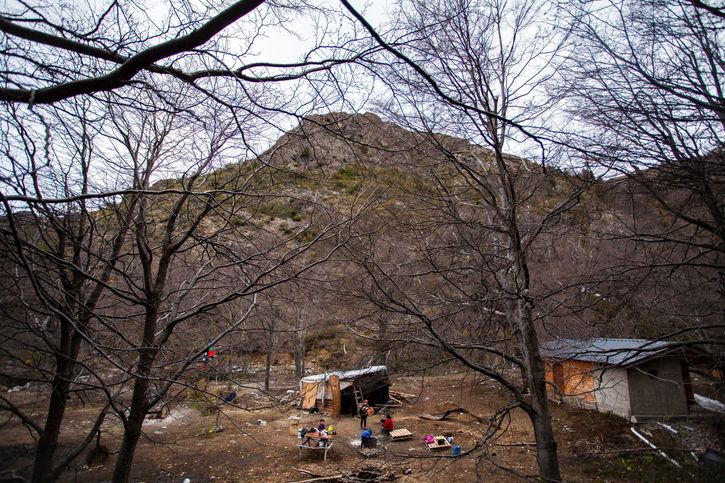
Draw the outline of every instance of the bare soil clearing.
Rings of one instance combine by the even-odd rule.
[[[369,457],[362,454],[354,442],[359,442],[359,421],[346,414],[337,419],[297,411],[292,404],[250,411],[226,404],[218,422],[224,429],[216,433],[217,414],[203,415],[198,404],[190,400],[175,405],[164,419],[148,420],[143,427],[147,437],[140,442],[134,461],[133,481],[178,482],[187,477],[194,483],[215,481],[232,482],[253,481],[268,482],[299,481],[319,476],[373,471],[377,474],[396,475],[396,481],[520,481],[522,476],[536,474],[535,448],[528,418],[517,409],[505,423],[507,429],[488,449],[484,457],[480,450],[454,459],[450,452],[430,453],[423,442],[424,435],[451,435],[464,453],[474,447],[487,427],[468,414],[455,412],[440,421],[421,419],[422,414],[441,414],[448,410],[461,407],[486,419],[507,402],[502,391],[490,382],[478,380],[469,374],[453,373],[432,377],[393,377],[393,390],[417,395],[402,407],[391,411],[397,428],[406,428],[415,433],[412,440],[395,442],[382,440],[381,451]],[[679,430],[677,436],[657,424],[637,425],[638,430],[684,466],[678,469],[653,452],[630,432],[628,423],[621,418],[560,405],[552,408],[564,479],[570,481],[693,481],[698,479],[695,462],[689,451],[718,446],[717,426],[709,414],[671,425]],[[34,443],[28,432],[14,419],[1,426],[0,467],[28,476]],[[290,434],[290,417],[301,416],[302,425],[316,426],[321,416],[336,428],[336,443],[323,464],[321,452],[298,452],[299,438]],[[62,481],[104,481],[110,479],[115,456],[111,454],[104,466],[84,467],[82,458],[64,474]],[[95,410],[73,401],[67,416],[67,428],[89,429]],[[118,448],[122,429],[117,419],[109,418],[103,427],[102,442],[112,451]],[[27,401],[24,406],[42,409],[45,402],[30,389],[13,393],[13,399]],[[66,429],[61,436],[64,451],[80,438],[80,430]],[[278,387],[273,392],[280,396],[297,387],[293,381],[286,387]],[[245,400],[265,401],[252,390],[240,395]],[[378,415],[368,418],[368,423],[379,436]]]

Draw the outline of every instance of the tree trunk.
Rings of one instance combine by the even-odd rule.
[[[54,377],[53,387],[50,398],[47,416],[43,430],[38,441],[36,457],[35,457],[32,481],[35,483],[44,483],[52,481],[52,472],[54,455],[57,448],[57,443],[66,405],[66,395],[69,388],[69,380],[59,373]]]
[[[502,152],[502,145],[496,145],[496,158],[500,183],[499,189],[501,202],[501,212],[505,220],[506,246],[509,263],[502,280],[505,293],[512,297],[507,315],[510,325],[516,329],[518,342],[518,355],[523,363],[524,392],[530,391],[531,403],[528,413],[532,421],[537,447],[537,460],[541,477],[549,481],[561,481],[556,444],[553,433],[545,383],[545,368],[540,356],[538,337],[534,327],[532,311],[533,302],[529,294],[530,278],[526,253],[522,246],[517,217],[516,191],[509,175]]]
[[[304,325],[301,317],[298,317],[295,329],[294,342],[294,352],[295,374],[295,378],[299,380],[304,377],[305,371],[305,336]]]
[[[67,396],[81,343],[81,337],[63,321],[61,321],[62,329],[59,353],[56,356],[56,368],[45,425],[38,441],[36,456],[34,462],[32,482],[37,483],[43,483],[53,481],[53,461],[58,442],[58,439],[66,408]]]
[[[378,322],[378,329],[377,348],[373,363],[376,365],[387,365],[387,359],[390,349],[390,344],[388,339],[389,325],[388,320],[384,315],[379,317]]]
[[[112,483],[126,483],[130,475],[135,450],[140,436],[143,423],[149,408],[148,401],[149,376],[158,350],[153,345],[160,300],[159,294],[155,293],[148,297],[151,306],[146,314],[144,324],[144,331],[140,346],[137,367],[134,382],[131,404],[128,417],[124,424],[124,433],[122,442],[116,462],[112,479]]]
[[[141,434],[142,425],[146,415],[147,406],[146,395],[148,387],[148,380],[143,377],[139,377],[135,380],[132,402],[128,418],[124,427],[124,433],[122,442],[118,457],[116,461],[112,481],[114,483],[126,483],[129,479],[134,455],[137,444]]]
[[[264,387],[265,391],[269,391],[270,387],[271,368],[272,362],[273,338],[273,333],[271,329],[269,330],[267,341],[267,346],[265,372]]]
[[[521,335],[521,350],[523,354],[531,397],[531,407],[529,414],[533,426],[537,450],[537,460],[539,468],[540,476],[548,481],[561,481],[561,477],[558,460],[557,447],[554,436],[546,391],[544,364],[540,357],[538,339],[532,323],[531,308],[528,301],[520,299],[518,312]]]
[[[227,386],[227,390],[231,392],[233,388],[232,378],[233,370],[232,359],[230,355],[225,355],[224,358],[226,362],[226,372]]]
[[[548,481],[553,481],[557,482],[561,481],[558,458],[557,445],[553,433],[550,416],[548,408],[544,409],[544,414],[538,414],[535,407],[530,415],[534,431],[537,450],[537,460],[540,476]]]

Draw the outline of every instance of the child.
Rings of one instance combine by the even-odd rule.
[[[370,441],[372,438],[372,434],[373,434],[371,430],[365,427],[362,431],[361,436],[361,448],[370,448]]]

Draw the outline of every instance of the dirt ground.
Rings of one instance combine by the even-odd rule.
[[[371,473],[395,476],[398,482],[439,481],[448,482],[489,481],[517,481],[536,474],[535,448],[529,422],[522,410],[515,410],[505,422],[506,430],[484,450],[477,449],[459,458],[452,457],[450,452],[430,453],[421,439],[427,434],[450,434],[465,453],[473,448],[487,427],[465,413],[455,413],[442,422],[418,418],[422,414],[440,414],[451,408],[462,407],[486,420],[507,402],[502,391],[490,382],[477,379],[469,373],[449,373],[430,377],[398,377],[393,379],[392,390],[415,395],[403,407],[390,410],[397,428],[406,428],[415,433],[413,440],[398,442],[383,441],[377,454],[365,457],[355,444],[359,442],[359,421],[346,414],[338,418],[298,411],[294,406],[294,381],[274,388],[273,394],[292,400],[274,407],[255,389],[240,390],[239,401],[253,401],[268,408],[251,411],[227,405],[217,421],[223,430],[215,433],[217,414],[203,415],[205,405],[190,399],[173,406],[167,418],[147,421],[144,426],[146,438],[139,442],[132,473],[133,481],[158,482],[181,482],[185,477],[194,482],[283,482],[302,481],[321,476]],[[671,424],[677,435],[657,424],[637,425],[638,429],[682,466],[677,467],[650,449],[630,431],[630,424],[618,417],[561,405],[552,407],[553,420],[560,451],[560,461],[565,481],[707,481],[689,450],[700,452],[709,447],[719,447],[718,420],[705,413],[695,415],[689,420]],[[33,439],[15,418],[0,423],[0,469],[12,469],[27,477],[32,463]],[[336,428],[335,444],[324,463],[321,452],[306,451],[300,455],[296,429],[290,430],[291,418],[300,418],[302,425],[315,426],[321,416]],[[61,435],[62,451],[80,438],[80,432],[71,428],[89,429],[95,411],[73,402],[67,414],[67,429]],[[87,467],[83,457],[63,475],[62,481],[105,481],[110,479],[115,457],[112,453],[105,464]],[[103,427],[102,442],[112,451],[117,450],[122,430],[118,420],[109,418]],[[24,395],[21,390],[12,394],[13,398],[27,400],[26,409],[33,405],[40,411],[46,403],[28,390]],[[372,416],[367,423],[378,434],[378,416]]]

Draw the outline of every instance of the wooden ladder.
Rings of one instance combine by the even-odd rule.
[[[353,388],[356,404],[356,409],[359,409],[364,400],[364,398],[362,392],[358,386],[353,386]]]

